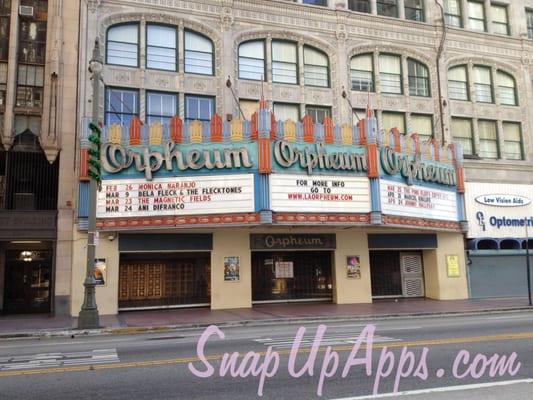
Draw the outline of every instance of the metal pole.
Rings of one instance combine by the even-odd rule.
[[[95,259],[96,219],[97,195],[97,183],[94,179],[90,179],[89,194],[88,227],[87,257],[86,262],[86,277],[84,283],[84,301],[79,314],[78,325],[78,329],[94,329],[99,327],[99,316],[95,296],[95,290],[96,282],[93,275],[93,271]],[[92,58],[90,62],[89,70],[92,74],[92,86],[93,90],[92,103],[92,123],[99,127],[98,115],[99,113],[99,93],[102,63],[98,40],[96,40]]]
[[[530,264],[529,247],[528,226],[530,220],[529,216],[526,220],[526,260],[527,276],[528,298],[529,302],[529,306],[532,306],[532,297],[530,269]]]

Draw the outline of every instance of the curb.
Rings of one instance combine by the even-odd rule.
[[[428,312],[396,313],[380,315],[346,315],[332,316],[275,318],[260,320],[237,320],[215,324],[220,328],[251,327],[261,326],[286,325],[300,323],[329,322],[354,321],[372,321],[387,320],[416,317],[417,318],[434,318],[438,317],[442,318],[452,316],[471,316],[501,314],[512,312],[533,312],[532,307],[519,307],[465,311],[439,312]],[[0,340],[5,339],[38,338],[67,337],[73,338],[78,337],[112,335],[124,335],[175,332],[206,328],[214,323],[190,323],[186,324],[138,327],[127,327],[103,328],[88,330],[69,329],[45,330],[7,333],[0,333]]]

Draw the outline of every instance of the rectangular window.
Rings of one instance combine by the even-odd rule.
[[[379,56],[380,75],[381,81],[381,92],[384,93],[398,94],[402,94],[401,60],[399,56],[389,55],[383,55],[383,54]]]
[[[473,137],[472,120],[463,118],[452,118],[451,129],[452,127],[452,134],[453,142],[460,144],[462,148],[465,155],[474,155]]]
[[[328,6],[327,0],[303,0],[302,2],[303,4],[307,4],[319,6],[323,6],[327,7],[327,4]]]
[[[210,121],[215,111],[215,98],[213,97],[204,96],[186,95],[185,98],[185,117],[186,121],[198,120],[203,121]]]
[[[251,120],[253,114],[259,110],[259,101],[255,100],[251,100],[241,99],[239,100],[240,112],[241,110],[244,116],[244,119],[249,120]],[[241,118],[242,116],[238,117]]]
[[[433,134],[433,115],[413,114],[411,116],[411,127],[410,132],[418,134],[422,143],[432,138]]]
[[[313,120],[313,123],[318,123],[323,124],[323,121],[326,117],[331,118],[331,108],[329,107],[311,106],[306,106],[306,114],[311,116]]]
[[[178,99],[176,94],[163,93],[159,92],[146,92],[146,119],[148,126],[155,122],[165,125],[169,125],[171,118],[178,114]]]
[[[430,97],[429,76],[429,72],[427,67],[423,64],[411,59],[407,59],[408,69],[409,95],[414,96]]]
[[[478,66],[473,66],[473,76],[476,99],[477,102],[488,103],[493,103],[492,88],[492,83],[491,72],[490,68],[486,67]]]
[[[290,120],[295,122],[299,121],[300,107],[298,104],[274,103],[273,106],[273,110],[276,120],[287,121],[285,120]]]
[[[497,126],[495,121],[478,120],[478,131],[480,143],[480,146],[478,155],[483,158],[494,159],[498,159],[498,147]]]
[[[106,89],[105,114],[105,124],[108,125],[117,124],[127,126],[129,126],[131,120],[134,115],[138,115],[138,91],[134,90],[108,88]]]
[[[527,27],[528,33],[528,37],[529,39],[533,39],[533,10],[526,10]]]
[[[377,14],[379,15],[391,17],[398,17],[398,13],[397,0],[377,0]]]
[[[422,22],[424,21],[423,0],[405,0],[405,19]]]
[[[0,60],[4,61],[8,61],[9,45],[9,38],[10,22],[9,13],[5,16],[0,14]]]
[[[472,1],[468,1],[468,11],[469,27],[471,30],[485,32],[486,30],[485,18],[484,5],[482,2]]]
[[[350,10],[365,13],[370,13],[370,0],[348,0],[348,7]]]
[[[406,134],[405,119],[405,114],[401,113],[392,112],[388,112],[384,111],[382,114],[382,125],[381,129],[385,132],[389,132],[393,128],[397,128],[401,134]]]
[[[499,5],[491,4],[492,25],[494,33],[505,35],[509,35],[509,29],[508,20],[507,7]]]
[[[176,29],[173,27],[149,24],[147,27],[147,41],[146,58],[147,68],[172,71],[176,71],[176,58],[177,54],[176,43]]]
[[[469,101],[468,83],[467,76],[467,71],[466,66],[459,66],[448,69],[448,87],[449,95],[450,99],[461,100]]]
[[[294,84],[298,84],[297,73],[297,48],[295,44],[290,42],[274,41],[272,43],[272,75],[273,82]]]
[[[508,122],[503,122],[502,124],[504,144],[504,158],[510,160],[523,160],[523,150],[521,132],[521,128],[520,123]]]
[[[7,80],[7,68],[8,64],[0,62],[0,112],[4,110],[5,106],[6,98],[6,92],[7,86],[6,88]]]
[[[308,46],[304,46],[304,77],[305,85],[324,87],[329,87],[329,73],[328,58],[326,54]]]
[[[373,54],[365,54],[363,55],[356,56],[351,59],[350,69],[351,83],[352,90],[361,91],[365,92],[369,91],[374,92]]]
[[[352,121],[353,125],[357,125],[358,121],[363,120],[366,118],[366,109],[353,109],[352,112]],[[376,115],[376,110],[373,110],[373,113],[375,117]]]
[[[462,28],[462,19],[461,0],[445,0],[444,4],[445,16],[445,20],[447,25],[451,27],[455,27]]]
[[[17,88],[16,107],[28,107],[32,108],[35,107],[42,108],[44,80],[44,66],[19,64],[18,68],[17,83]]]

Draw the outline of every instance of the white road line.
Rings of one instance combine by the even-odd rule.
[[[107,349],[99,349],[88,352],[70,353],[58,353],[38,354],[21,357],[8,357],[2,359],[3,363],[0,363],[0,371],[28,369],[35,369],[47,367],[56,367],[72,365],[87,365],[120,362],[116,349]]]
[[[454,392],[454,391],[471,390],[502,386],[506,386],[518,384],[533,384],[533,379],[524,379],[520,380],[516,380],[496,382],[485,383],[454,386],[434,388],[417,390],[397,392],[398,393],[389,393],[374,395],[351,397],[332,399],[330,400],[365,400],[387,398],[395,398],[401,396],[410,396],[422,394]]]

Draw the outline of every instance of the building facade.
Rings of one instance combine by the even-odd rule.
[[[99,39],[105,59],[100,115],[107,143],[125,157],[132,152],[131,164],[120,168],[109,162],[98,215],[101,232],[97,257],[105,267],[105,284],[96,289],[101,313],[116,313],[119,309],[210,304],[212,308],[248,307],[260,301],[316,300],[324,299],[338,303],[369,302],[375,297],[416,295],[442,299],[469,297],[462,235],[466,230],[463,199],[462,167],[467,182],[519,183],[532,184],[530,133],[532,109],[531,30],[533,1],[480,2],[463,0],[429,1],[260,1],[231,0],[209,1],[92,1],[82,1],[81,20],[79,101],[80,135],[83,139],[91,108],[91,85],[86,68],[95,39]],[[388,174],[381,155],[388,149],[409,159],[425,160],[436,170],[454,170],[454,182],[424,180],[425,173]],[[82,165],[75,235],[72,286],[80,287],[83,280],[87,182]],[[359,155],[367,168],[347,173],[302,168],[324,153]],[[152,174],[140,158],[162,164],[168,155],[161,146],[170,141],[178,145],[181,163]],[[204,155],[229,158],[225,176],[196,159]],[[340,191],[339,176],[348,192],[334,195],[361,196],[355,205],[338,203],[323,190]],[[284,142],[303,162],[300,169],[276,158]],[[73,292],[71,313],[78,313],[82,299],[81,290]],[[229,154],[246,149],[237,166]],[[267,154],[272,168],[263,168],[260,154]],[[379,161],[372,173],[368,169],[374,153]],[[296,206],[283,197],[290,194],[301,201]],[[197,199],[176,198],[178,189]],[[322,148],[309,148],[311,142],[325,142]],[[189,187],[191,178],[196,177],[199,188]],[[364,118],[368,107],[377,119]]]
[[[0,134],[2,142],[0,159],[0,313],[43,313],[69,314],[71,299],[72,233],[77,177],[74,169],[76,149],[77,55],[79,4],[52,0],[1,0],[0,5]]]

